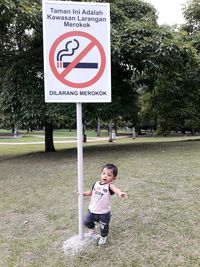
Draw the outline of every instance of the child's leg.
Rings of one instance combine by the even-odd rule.
[[[95,228],[94,217],[94,216],[89,210],[86,216],[84,221],[84,225],[90,229],[94,229]]]
[[[101,236],[104,237],[108,235],[109,229],[109,224],[111,215],[109,211],[108,213],[104,214],[102,214],[100,215],[100,219],[99,224],[100,222],[100,228]]]

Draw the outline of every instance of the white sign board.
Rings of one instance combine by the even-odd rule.
[[[45,102],[74,102],[78,103],[95,102],[111,102],[111,74],[110,51],[110,7],[108,3],[75,2],[55,1],[51,1],[43,0],[43,26],[44,48],[44,65],[45,87]]]

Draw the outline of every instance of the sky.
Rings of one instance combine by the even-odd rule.
[[[174,24],[180,24],[184,23],[184,19],[182,13],[182,9],[184,5],[189,0],[145,0],[145,2],[149,2],[150,3],[156,8],[158,17],[158,22],[160,25],[163,24],[173,25]]]

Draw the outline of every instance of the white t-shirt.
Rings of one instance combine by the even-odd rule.
[[[99,182],[98,180],[93,186],[91,200],[89,205],[89,209],[91,213],[101,214],[105,214],[109,212],[111,209],[111,195],[115,193],[110,189],[110,184],[101,184],[100,180]]]

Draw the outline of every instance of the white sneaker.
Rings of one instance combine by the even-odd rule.
[[[98,245],[104,245],[105,244],[107,240],[107,236],[103,237],[101,236],[98,242]]]

